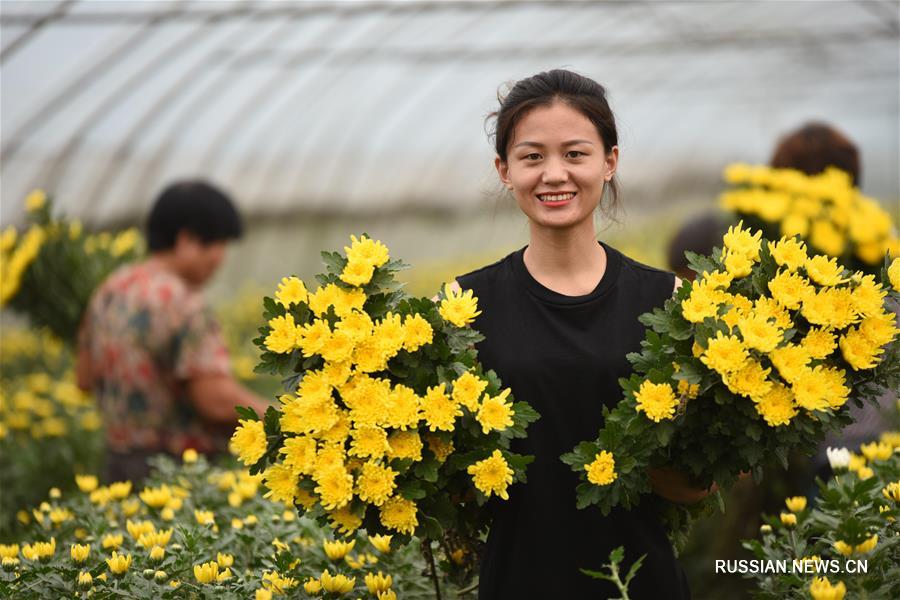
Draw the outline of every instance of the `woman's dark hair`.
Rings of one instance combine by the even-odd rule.
[[[838,130],[824,123],[810,122],[781,138],[775,149],[771,162],[772,167],[797,169],[809,175],[814,175],[824,172],[828,166],[836,167],[848,173],[851,177],[854,185],[859,187],[861,178],[859,152],[857,146]]]
[[[550,105],[558,101],[564,102],[580,112],[594,124],[602,141],[607,155],[618,142],[617,130],[614,116],[607,101],[605,88],[591,79],[567,70],[550,70],[516,82],[506,95],[498,94],[500,109],[487,117],[494,120],[494,128],[490,135],[494,138],[496,152],[502,161],[507,162],[507,152],[518,123],[528,112],[537,107]],[[610,203],[606,210],[610,214],[614,213],[618,203],[618,183],[615,176],[604,189],[609,189]]]
[[[243,234],[243,225],[240,215],[229,197],[222,191],[207,182],[196,180],[176,182],[165,188],[157,198],[149,215],[146,227],[148,246],[151,251],[160,251],[172,248],[180,231],[187,230],[205,243],[238,238]]]

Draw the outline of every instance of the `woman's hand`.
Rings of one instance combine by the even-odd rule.
[[[699,488],[692,485],[686,474],[678,470],[666,467],[648,469],[651,486],[654,492],[665,499],[675,503],[684,504],[692,504],[700,501],[718,489],[715,483],[708,489]]]

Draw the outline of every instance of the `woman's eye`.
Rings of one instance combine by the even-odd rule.
[[[542,156],[538,153],[531,153],[526,155],[525,155],[524,159],[527,160],[539,160]]]
[[[585,153],[580,151],[570,151],[565,155],[569,158],[580,158],[580,157],[585,155]]]

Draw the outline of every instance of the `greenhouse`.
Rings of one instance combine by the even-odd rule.
[[[380,0],[0,0],[0,513],[0,597],[269,598],[273,597],[470,598],[545,597],[900,598],[900,404],[900,4],[893,0],[780,1]]]

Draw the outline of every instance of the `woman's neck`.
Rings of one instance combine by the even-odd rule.
[[[564,295],[575,296],[585,295],[594,290],[602,278],[606,268],[606,252],[596,239],[592,219],[572,228],[558,229],[530,225],[530,245],[526,248],[523,258],[525,265],[531,276],[545,287]]]

